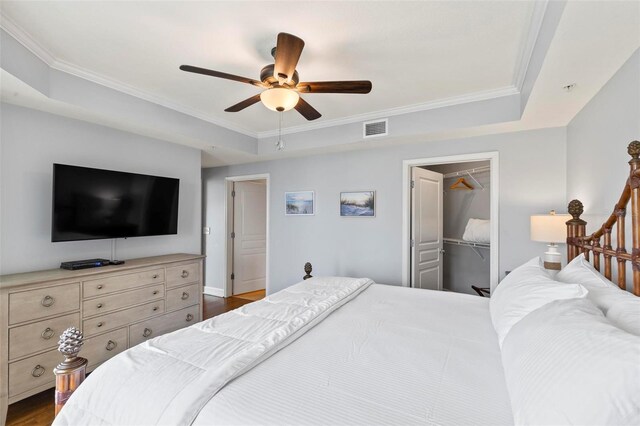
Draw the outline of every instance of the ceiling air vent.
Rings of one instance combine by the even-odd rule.
[[[372,121],[363,123],[363,138],[368,138],[382,136],[386,136],[388,133],[388,119],[383,119],[381,120]]]

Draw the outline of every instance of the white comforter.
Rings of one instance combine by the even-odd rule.
[[[56,419],[54,425],[143,425],[150,424],[187,425],[192,423],[202,408],[225,384],[249,370],[299,337],[328,315],[372,284],[372,280],[347,278],[316,278],[290,287],[263,300],[176,332],[159,337],[137,346],[115,357],[96,370],[74,394]]]
[[[290,345],[250,371],[230,382],[202,409],[193,425],[494,425],[513,425],[513,418],[496,335],[490,319],[488,298],[462,294],[374,284]]]

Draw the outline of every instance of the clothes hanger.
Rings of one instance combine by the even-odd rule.
[[[454,190],[473,190],[474,188],[473,186],[466,181],[464,177],[460,177],[453,185],[451,185],[449,189]]]

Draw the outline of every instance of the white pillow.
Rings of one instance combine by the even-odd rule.
[[[612,306],[606,313],[606,318],[613,324],[625,331],[640,336],[640,297],[634,296],[629,293],[627,293],[633,297],[632,299],[625,298],[625,300],[621,300]]]
[[[565,284],[554,281],[544,269],[541,264],[540,258],[537,257],[515,269],[501,281],[491,294],[490,303],[490,310],[491,318],[501,346],[506,335],[514,325],[529,313],[555,300],[585,297],[588,292],[585,288],[578,284]]]
[[[465,228],[462,239],[466,241],[482,243],[490,244],[490,221],[480,219],[470,218]]]
[[[581,253],[556,275],[557,280],[568,283],[579,283],[588,289],[589,293],[587,297],[599,308],[603,311],[609,321],[625,331],[640,335],[640,298],[620,288],[597,271],[586,259]]]
[[[555,276],[556,280],[567,283],[579,283],[589,290],[589,297],[597,307],[599,307],[605,314],[612,305],[615,300],[611,300],[610,297],[618,293],[620,289],[614,284],[599,273],[585,258],[583,253],[576,257]]]
[[[599,309],[585,298],[552,302],[530,314],[514,326],[504,342],[502,349],[503,366],[515,424],[520,425],[640,425],[640,337],[624,332],[608,322]]]

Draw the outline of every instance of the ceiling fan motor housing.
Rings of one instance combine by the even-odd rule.
[[[269,85],[278,84],[278,80],[274,76],[274,64],[269,64],[262,68],[260,74],[260,78],[262,82]],[[286,85],[293,88],[299,83],[299,76],[297,71],[294,71],[291,84]]]

